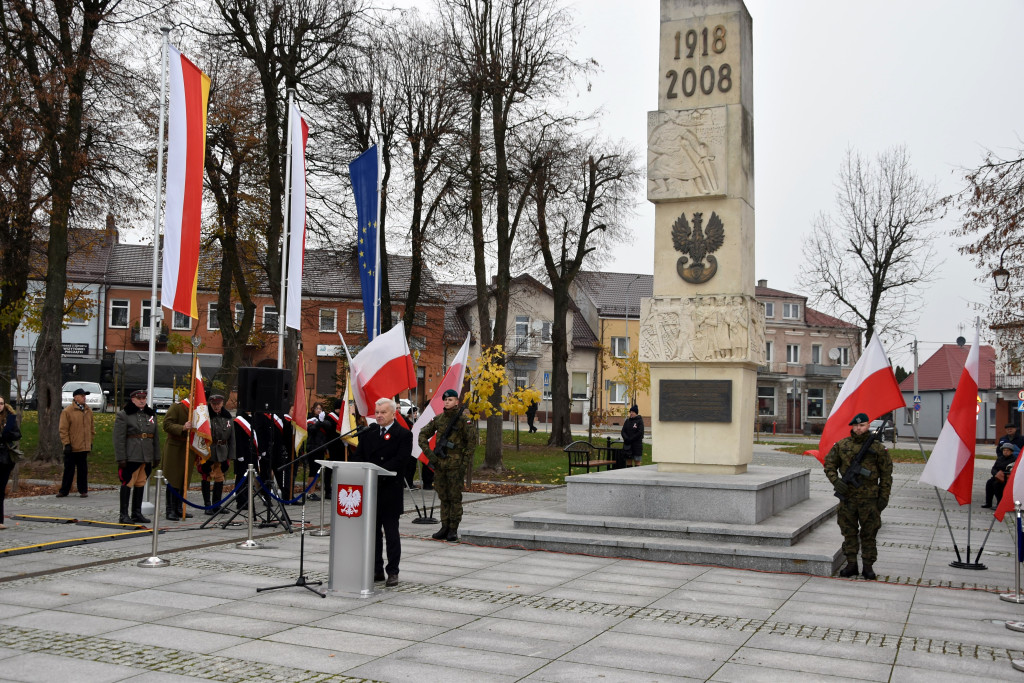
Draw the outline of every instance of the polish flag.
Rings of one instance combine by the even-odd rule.
[[[354,403],[351,374],[350,374],[347,381],[345,396],[337,419],[339,432],[343,434],[355,430],[358,426],[354,409]],[[344,442],[354,447],[358,447],[358,437],[354,434],[343,438]]]
[[[305,153],[309,130],[308,126],[297,105],[293,104],[290,118],[291,124],[290,139],[292,152],[291,167],[291,189],[289,201],[290,227],[290,236],[288,258],[286,316],[286,326],[296,330],[300,329],[303,260],[305,247],[306,207],[306,188]],[[297,447],[299,443],[296,433]]]
[[[198,319],[196,294],[202,212],[203,177],[206,134],[207,108],[211,79],[172,46],[169,46],[169,89],[166,196],[161,297],[162,306]]]
[[[862,355],[845,381],[825,424],[817,451],[811,450],[806,452],[816,457],[823,465],[826,456],[836,442],[849,435],[849,423],[858,413],[866,413],[871,421],[891,411],[905,407],[905,402],[879,337],[875,334],[868,343]]]
[[[448,389],[452,389],[461,394],[468,358],[468,351],[470,343],[470,337],[467,333],[467,338],[435,391],[431,400],[412,428],[413,440],[412,456],[428,465],[428,461],[418,444],[418,436],[423,427],[432,419],[444,411],[442,394]],[[436,438],[436,434],[431,440],[431,446]]]
[[[294,453],[297,453],[308,436],[307,423],[304,417],[307,413],[307,399],[305,383],[304,358],[300,352],[298,358],[298,366],[296,370],[296,379],[294,383],[295,391],[295,400],[293,410],[295,414],[292,420],[293,424],[293,441]]]
[[[1005,513],[1014,513],[1015,505],[1015,501],[1024,501],[1024,476],[1018,480],[1017,474],[1019,469],[1015,463],[1006,481],[1003,494],[994,512],[995,518],[1002,523]]]
[[[209,456],[209,445],[213,441],[208,407],[201,372],[197,358],[193,367],[194,385],[192,399],[189,403],[191,412],[190,421],[192,423],[194,432],[192,448],[202,454],[204,463]]]
[[[947,490],[954,495],[960,505],[969,504],[972,498],[978,403],[979,353],[979,332],[976,325],[974,342],[970,349],[963,369],[944,425],[920,477],[919,481]],[[1004,496],[1000,502],[1007,501],[1012,506],[1013,496]]]
[[[400,323],[386,332],[375,337],[353,359],[349,354],[348,348],[342,339],[349,365],[354,400],[360,414],[369,418],[373,415],[375,402],[382,397],[392,397],[403,391],[417,386],[415,367],[404,332],[404,324]]]

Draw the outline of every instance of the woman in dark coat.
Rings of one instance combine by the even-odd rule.
[[[5,398],[0,397],[0,529],[5,529],[4,520],[4,502],[8,481],[20,454],[15,450],[15,443],[21,439],[21,434],[15,413],[10,410]]]
[[[626,462],[627,466],[639,466],[642,460],[643,452],[644,422],[640,415],[637,405],[632,405],[629,412],[629,416],[625,421],[621,430],[621,434],[624,444]]]

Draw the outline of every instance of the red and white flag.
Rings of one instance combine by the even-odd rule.
[[[413,441],[412,456],[427,464],[428,460],[418,445],[418,436],[423,427],[434,417],[444,411],[442,394],[448,389],[452,389],[461,394],[468,360],[468,353],[470,342],[470,335],[467,334],[467,338],[454,359],[434,393],[433,397],[420,416],[412,427]],[[432,447],[436,439],[436,435],[430,439]]]
[[[294,452],[297,453],[308,436],[306,416],[307,412],[307,400],[305,383],[304,358],[300,352],[298,358],[298,366],[296,370],[297,375],[294,383],[295,391],[293,426],[293,440]]]
[[[196,297],[202,211],[203,177],[206,134],[207,108],[211,79],[172,46],[169,46],[169,89],[166,197],[161,295],[161,305],[194,318],[199,318]]]
[[[203,460],[209,457],[209,446],[213,439],[208,407],[201,372],[197,357],[193,367],[194,386],[192,398],[189,403],[191,408],[191,420],[194,432],[192,448],[203,455]]]
[[[969,504],[972,498],[977,423],[979,364],[979,331],[976,325],[974,342],[970,349],[963,369],[944,425],[920,477],[919,481],[947,490],[954,495],[960,505]],[[1009,500],[1012,507],[1013,496],[1004,496],[1001,501]]]
[[[288,258],[286,314],[286,326],[296,330],[300,329],[303,262],[305,246],[306,208],[306,188],[305,153],[308,136],[308,126],[297,105],[293,103],[290,117],[291,125],[290,133],[292,154],[291,165],[291,184],[289,213],[290,217],[290,236]]]
[[[380,398],[394,396],[417,385],[414,363],[404,332],[404,324],[400,322],[385,333],[378,335],[361,350],[355,358],[351,357],[342,337],[342,342],[348,359],[353,397],[360,414],[369,417],[373,415],[375,403]]]
[[[871,421],[889,412],[905,407],[905,403],[894,374],[878,335],[874,334],[868,343],[862,355],[846,379],[824,426],[817,451],[806,451],[823,463],[826,456],[836,442],[849,435],[849,423],[858,413],[866,413]]]

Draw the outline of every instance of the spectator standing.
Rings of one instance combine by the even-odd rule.
[[[0,530],[5,529],[4,520],[4,502],[8,481],[20,454],[16,449],[15,442],[20,441],[21,435],[16,416],[7,405],[6,399],[0,396]]]
[[[621,431],[621,436],[624,443],[626,466],[639,466],[642,460],[643,452],[643,440],[645,431],[643,419],[639,415],[638,406],[634,404],[630,408],[628,417],[623,424]]]
[[[77,473],[77,487],[81,498],[88,497],[88,474],[87,459],[90,452],[95,434],[92,409],[86,404],[86,396],[90,393],[81,388],[74,390],[72,403],[63,409],[59,421],[59,432],[63,447],[64,468],[61,486],[55,497],[67,497]]]

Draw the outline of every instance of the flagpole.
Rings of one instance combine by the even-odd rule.
[[[278,369],[284,369],[284,350],[286,330],[285,317],[287,303],[286,290],[287,292],[288,250],[290,239],[290,200],[292,179],[291,175],[292,143],[292,112],[295,89],[288,89],[287,105],[288,111],[286,129],[287,141],[286,145],[284,215],[283,243],[281,253],[280,303],[278,313]]]
[[[189,438],[189,430],[184,430],[186,443],[185,459],[183,473],[182,500],[182,520],[186,518],[187,507],[185,503],[188,494],[189,464],[191,448],[191,438]],[[192,353],[192,367],[189,398],[189,410],[187,422],[191,425],[195,406],[195,391],[197,368],[197,346],[193,344]]]
[[[160,68],[160,107],[157,152],[157,166],[155,186],[153,222],[153,247],[150,318],[150,329],[147,370],[147,396],[152,400],[155,381],[155,361],[157,322],[161,316],[157,301],[157,285],[159,264],[160,238],[160,214],[163,172],[165,123],[166,123],[166,92],[168,51],[170,27],[162,27],[160,30],[163,35]]]
[[[375,239],[374,294],[374,307],[373,336],[374,338],[380,333],[380,306],[381,290],[380,267],[380,248],[381,198],[382,176],[381,148],[379,141],[375,144],[376,148],[377,170],[377,205]]]

